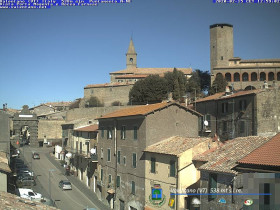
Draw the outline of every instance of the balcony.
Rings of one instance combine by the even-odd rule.
[[[91,161],[94,162],[98,162],[98,155],[96,154],[90,154]]]

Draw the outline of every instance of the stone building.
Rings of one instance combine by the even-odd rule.
[[[258,89],[254,90],[230,92],[231,91],[219,93],[200,99],[195,102],[195,110],[204,115],[203,133],[200,135],[207,136],[213,136],[216,134],[223,140],[246,136],[273,135],[280,131],[280,88],[268,88],[266,89]]]
[[[164,76],[164,74],[168,72],[172,72],[175,68],[141,68],[137,67],[137,54],[132,40],[131,38],[128,50],[126,54],[126,69],[118,71],[112,72],[110,74],[110,83],[101,84],[97,84],[87,85],[84,89],[84,97],[81,103],[82,107],[86,106],[86,103],[89,98],[93,96],[97,97],[105,106],[111,106],[113,102],[119,102],[120,105],[126,105],[131,103],[131,99],[129,99],[129,92],[133,85],[137,81],[145,78],[150,75],[157,75]],[[182,71],[187,78],[190,78],[192,73],[192,68],[176,68],[177,70]]]
[[[145,205],[145,164],[143,151],[147,147],[171,136],[178,135],[185,137],[198,137],[198,123],[200,114],[176,103],[172,103],[162,102],[162,103],[133,107],[116,111],[98,118],[99,123],[98,152],[98,187],[96,193],[98,197],[113,208],[118,209],[143,209]]]
[[[3,111],[0,111],[0,151],[5,153],[8,154],[10,153],[10,115]]]
[[[223,210],[247,209],[243,202],[248,199],[248,195],[242,195],[247,193],[256,193],[256,191],[252,192],[244,185],[242,176],[244,175],[236,169],[237,162],[265,143],[269,141],[272,137],[247,136],[249,137],[240,137],[223,143],[219,143],[218,147],[209,150],[193,158],[194,164],[203,164],[197,169],[201,171],[200,189],[205,189],[204,195],[200,195],[200,210],[216,209]],[[260,208],[251,208],[255,210]],[[242,194],[237,195],[238,193]]]
[[[200,137],[190,138],[174,136],[147,147],[144,151],[145,153],[145,192],[146,208],[153,209],[158,209],[158,208],[166,210],[175,209],[191,209],[191,203],[195,198],[199,200],[199,196],[192,196],[184,194],[186,189],[188,190],[199,188],[200,173],[197,169],[198,166],[193,164],[192,159],[194,156],[204,152],[214,145],[212,138],[198,138]],[[159,192],[158,197],[156,194]],[[182,194],[180,195],[174,195],[176,194]]]
[[[211,78],[212,83],[218,74],[222,74],[229,83],[233,85],[235,89],[257,89],[262,87],[264,81],[268,82],[268,87],[276,84],[279,85],[280,83],[280,59],[263,59],[243,60],[238,57],[234,57],[233,48],[234,50],[233,39],[233,26],[229,24],[214,24],[210,26],[210,56]]]

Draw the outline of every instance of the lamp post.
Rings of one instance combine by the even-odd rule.
[[[52,201],[51,194],[51,187],[50,176],[51,172],[55,171],[55,169],[49,169],[49,192],[50,198]]]

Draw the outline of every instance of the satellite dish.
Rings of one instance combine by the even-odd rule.
[[[205,126],[208,126],[209,125],[208,121],[205,120],[204,123]]]

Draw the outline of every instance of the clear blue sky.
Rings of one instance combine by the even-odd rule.
[[[58,101],[69,101],[83,97],[83,89],[86,85],[110,82],[109,72],[125,69],[126,65],[125,54],[127,50],[132,32],[135,48],[138,54],[137,61],[138,67],[190,67],[194,69],[209,70],[210,66],[209,56],[209,25],[216,23],[228,23],[234,26],[234,55],[245,59],[280,58],[280,4],[215,4],[210,0],[134,0],[128,4],[99,4],[99,6],[85,7],[54,7],[47,9],[0,10],[1,31],[0,36],[1,43],[0,50],[0,106],[6,102],[9,108],[21,108],[25,103],[31,107],[45,102]]]

